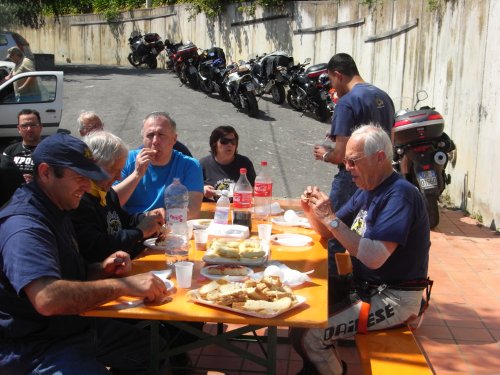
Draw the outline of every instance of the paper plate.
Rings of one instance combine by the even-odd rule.
[[[299,216],[299,220],[294,221],[290,222],[285,220],[283,216],[277,216],[279,217],[272,218],[271,221],[272,222],[277,225],[289,227],[294,227],[294,226],[307,228],[311,228],[311,226],[306,218],[300,218]]]
[[[167,247],[163,246],[159,246],[155,244],[156,238],[150,238],[148,239],[147,239],[143,242],[144,246],[145,246],[151,249],[157,250],[161,250],[165,251]]]
[[[277,234],[271,236],[271,241],[279,245],[284,246],[293,246],[297,247],[310,245],[313,243],[313,239],[309,236],[298,234],[285,233],[283,234]]]
[[[301,305],[305,303],[306,298],[302,296],[296,295],[297,303],[286,310],[280,312],[270,313],[261,313],[255,312],[236,309],[226,306],[216,304],[211,301],[207,301],[200,298],[196,299],[193,299],[194,302],[212,307],[214,307],[232,312],[259,318],[273,318],[291,310],[296,308]]]
[[[213,221],[212,219],[195,219],[193,220],[188,220],[188,223],[192,224],[194,230],[195,229],[207,229]]]
[[[227,278],[229,281],[236,282],[245,280],[253,274],[253,270],[247,267],[244,267],[245,272],[246,270],[246,275],[242,276],[217,275],[215,275],[208,273],[208,269],[211,267],[216,267],[214,266],[205,266],[207,267],[203,267],[200,271],[200,274],[205,277],[212,280],[215,280],[223,278]]]
[[[151,272],[163,280],[166,279],[167,279],[171,276],[172,272],[172,270],[170,269],[164,269],[166,270],[161,270],[149,271]]]

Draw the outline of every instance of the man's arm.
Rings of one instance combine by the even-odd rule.
[[[342,164],[345,156],[346,145],[349,138],[350,137],[338,136],[336,138],[335,148],[328,151],[325,147],[321,146],[315,146],[314,151],[314,156],[316,160],[322,160],[329,163],[337,164]]]

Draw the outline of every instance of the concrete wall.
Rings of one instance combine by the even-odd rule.
[[[500,75],[500,22],[500,0],[440,0],[441,8],[430,12],[427,0],[383,0],[372,8],[360,4],[360,0],[312,1],[287,3],[284,9],[271,11],[258,9],[254,18],[238,12],[236,7],[229,7],[226,13],[214,20],[208,20],[202,14],[191,20],[187,6],[180,6],[141,10],[123,13],[121,22],[108,24],[98,15],[86,15],[61,18],[59,25],[50,23],[41,30],[19,30],[30,41],[33,52],[54,53],[56,63],[127,65],[128,46],[127,39],[132,30],[153,31],[173,41],[190,40],[203,49],[216,45],[224,48],[229,59],[235,60],[277,49],[288,51],[299,62],[310,56],[315,63],[326,62],[335,52],[346,52],[353,55],[364,78],[387,91],[394,100],[397,109],[411,107],[418,90],[425,89],[430,97],[424,104],[435,106],[446,118],[446,131],[455,141],[458,150],[456,162],[448,168],[452,176],[452,183],[446,191],[454,204],[474,214],[481,214],[486,225],[495,227],[500,221],[500,169],[494,165],[500,157],[500,152],[495,142],[500,140],[500,130],[496,120],[500,115],[497,98]],[[394,35],[386,35],[392,31],[401,31]],[[164,63],[164,55],[159,62],[161,67]]]

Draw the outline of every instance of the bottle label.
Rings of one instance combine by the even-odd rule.
[[[234,192],[233,201],[233,206],[236,208],[251,208],[252,206],[252,193],[250,192]]]
[[[216,208],[215,214],[214,217],[214,223],[221,224],[227,224],[228,222],[229,208],[225,207],[221,207],[223,208]]]
[[[254,195],[257,197],[272,197],[272,183],[268,183],[256,182],[254,188]]]
[[[166,220],[169,225],[188,222],[187,221],[187,210],[182,208],[171,208],[166,211]]]

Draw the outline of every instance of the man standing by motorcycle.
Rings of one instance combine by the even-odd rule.
[[[345,169],[344,160],[347,141],[355,129],[361,125],[372,123],[378,124],[390,135],[394,120],[395,109],[392,101],[386,92],[363,80],[353,59],[350,55],[343,53],[338,53],[331,58],[328,64],[328,73],[331,85],[336,91],[339,98],[332,119],[331,129],[328,136],[335,144],[335,148],[331,149],[318,145],[314,147],[314,159],[336,164],[338,168],[338,172],[334,177],[329,198],[334,212],[344,205],[356,190],[356,186],[353,182],[350,173]]]

